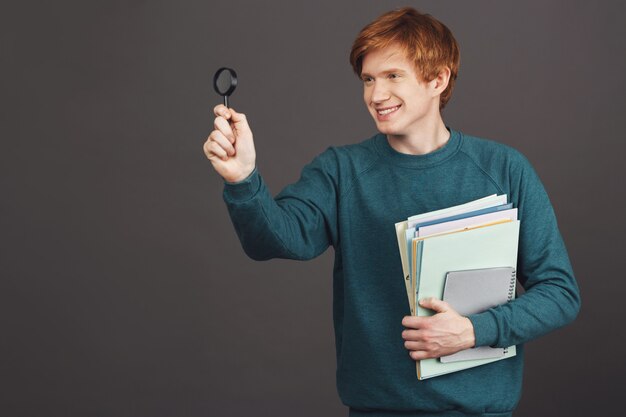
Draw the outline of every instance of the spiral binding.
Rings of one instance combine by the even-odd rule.
[[[516,281],[516,270],[514,269],[513,268],[511,280],[508,293],[508,301],[511,301],[514,297],[515,293]]]
[[[514,297],[515,293],[516,281],[516,271],[517,270],[513,269],[509,288],[508,293],[508,301],[511,301]],[[508,354],[508,347],[504,349],[504,354]]]

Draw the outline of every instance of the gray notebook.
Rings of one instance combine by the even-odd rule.
[[[492,268],[447,272],[443,295],[443,300],[450,304],[458,313],[464,316],[479,313],[493,307],[506,303],[514,298],[516,281],[515,268],[509,267]],[[504,356],[507,348],[495,348],[487,346],[481,346],[475,348],[467,349],[454,354],[441,357],[440,361],[444,363],[455,362],[467,360],[496,358]]]

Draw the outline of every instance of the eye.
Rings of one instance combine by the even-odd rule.
[[[395,73],[390,73],[388,76],[388,78],[392,79],[399,78],[399,75]]]
[[[363,77],[362,80],[364,83],[368,83],[372,81],[372,78],[370,77]]]

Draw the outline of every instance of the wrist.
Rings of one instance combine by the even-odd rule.
[[[243,182],[250,178],[255,170],[255,166],[254,166],[250,169],[245,171],[240,174],[231,176],[224,176],[223,178],[226,183],[233,184]]]
[[[475,347],[476,341],[474,329],[472,322],[467,317],[463,317],[465,321],[466,326],[465,335],[466,333],[465,341],[466,339],[467,348],[471,348]]]

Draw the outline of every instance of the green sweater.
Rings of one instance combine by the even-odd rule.
[[[569,323],[576,317],[580,304],[579,292],[553,210],[543,186],[530,164],[520,153],[507,146],[450,130],[451,137],[444,147],[425,155],[398,154],[388,143],[384,134],[378,134],[358,144],[329,148],[304,168],[299,181],[288,186],[273,198],[256,169],[245,181],[225,184],[224,197],[235,228],[246,254],[256,260],[283,258],[304,260],[316,257],[332,245],[335,251],[333,313],[336,344],[337,386],[341,401],[349,407],[351,415],[386,416],[417,416],[508,415],[516,406],[521,395],[523,363],[523,343]],[[503,347],[518,345],[518,355],[512,358],[423,381],[417,380],[415,365],[404,346],[401,319],[410,314],[394,225],[412,215],[465,203],[495,193],[508,195],[521,221],[517,276],[526,292],[509,303],[469,317],[475,329],[476,344]]]

